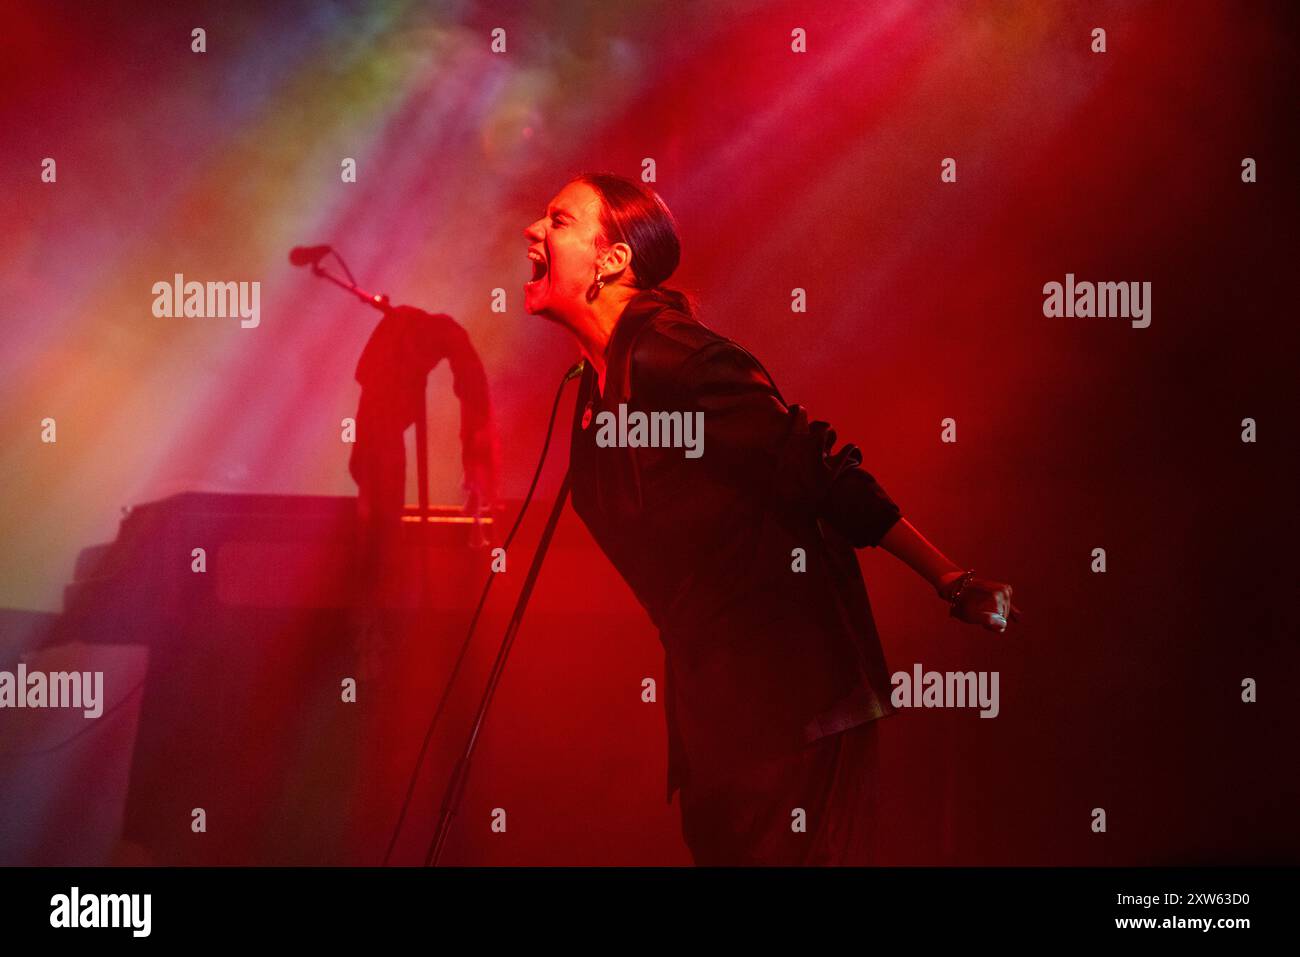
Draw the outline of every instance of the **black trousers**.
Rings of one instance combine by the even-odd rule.
[[[880,790],[878,742],[878,719],[840,733],[824,737],[796,753],[757,764],[706,788],[684,785],[680,793],[683,835],[697,866],[865,866],[877,863],[876,842]],[[803,810],[803,830],[796,829],[799,808]]]

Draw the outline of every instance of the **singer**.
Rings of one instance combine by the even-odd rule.
[[[878,795],[877,720],[892,713],[889,677],[854,548],[882,547],[924,577],[958,619],[1001,633],[1019,616],[1006,583],[979,578],[951,562],[902,517],[900,508],[861,464],[860,451],[850,443],[833,452],[837,437],[829,425],[786,403],[763,366],[742,347],[702,325],[684,293],[664,286],[680,261],[680,243],[674,217],[657,193],[631,179],[595,172],[569,181],[525,232],[534,277],[524,287],[526,310],[568,330],[587,361],[572,424],[570,462],[574,508],[658,627],[665,652],[664,696],[668,738],[668,800],[681,789],[682,833],[697,865],[873,864]],[[673,411],[703,414],[704,454],[693,459],[672,448],[598,445],[593,420],[621,405],[648,415]]]

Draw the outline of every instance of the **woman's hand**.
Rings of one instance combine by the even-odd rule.
[[[968,623],[977,624],[997,633],[1005,633],[1010,621],[1020,621],[1020,609],[1012,603],[1012,588],[1009,584],[971,576],[966,579],[964,585],[953,582],[947,593],[956,592],[956,600],[951,602],[950,615]]]

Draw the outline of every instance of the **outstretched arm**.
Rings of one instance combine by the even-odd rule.
[[[693,407],[703,412],[709,459],[740,480],[766,486],[766,493],[793,510],[825,520],[857,548],[880,546],[907,564],[935,588],[940,597],[952,604],[951,615],[1001,633],[1019,615],[1011,602],[1010,585],[972,577],[926,540],[901,514],[901,510],[872,474],[862,468],[859,448],[849,443],[834,451],[836,435],[826,422],[810,421],[801,406],[787,406],[767,374],[755,358],[732,341],[716,338],[701,344],[689,325],[644,334],[633,356],[634,391],[639,383],[650,403],[669,408],[682,393],[691,394]]]
[[[953,603],[952,615],[964,621],[979,624],[998,632],[1005,631],[1009,621],[1020,620],[1019,610],[1011,601],[1012,587],[1004,583],[971,577],[962,584],[965,572],[925,538],[906,518],[900,518],[881,539],[879,546],[905,563],[934,587],[939,597],[951,602],[955,593],[957,600]]]
[[[941,594],[942,586],[958,577],[964,570],[953,562],[928,540],[904,517],[894,524],[881,540],[879,546],[909,566]]]

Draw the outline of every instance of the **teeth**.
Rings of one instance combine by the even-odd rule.
[[[536,252],[532,250],[528,250],[528,259],[540,262],[545,262],[544,258],[541,254]]]

